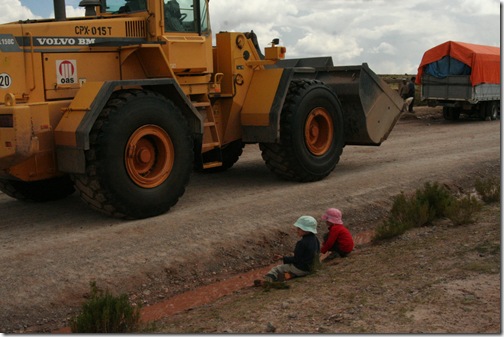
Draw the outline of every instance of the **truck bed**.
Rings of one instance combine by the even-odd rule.
[[[480,101],[485,101],[500,100],[500,84],[481,84],[474,86],[471,85],[470,75],[460,75],[448,76],[444,78],[438,78],[425,74],[422,77],[421,96],[422,100],[453,101],[467,101],[471,103],[476,103]]]

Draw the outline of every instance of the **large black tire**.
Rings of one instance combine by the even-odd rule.
[[[458,108],[447,107],[443,107],[443,116],[445,120],[458,120],[460,116],[460,109]]]
[[[1,191],[9,196],[23,201],[38,202],[43,202],[57,200],[64,198],[72,194],[75,190],[72,181],[68,175],[65,175],[45,180],[29,182],[14,180],[0,179],[0,191]]]
[[[485,103],[486,119],[495,120],[497,119],[500,114],[500,102],[498,101],[490,101]]]
[[[333,171],[340,158],[344,144],[342,109],[339,101],[335,94],[322,82],[314,80],[297,80],[290,83],[289,90],[281,113],[280,130],[280,143],[261,143],[260,147],[264,161],[270,170],[285,179],[294,181],[307,182],[321,180]]]
[[[92,128],[90,136],[90,148],[86,153],[86,174],[75,175],[76,187],[79,191],[83,200],[92,207],[111,216],[122,218],[144,218],[159,215],[169,210],[184,193],[192,170],[193,160],[193,142],[186,119],[172,101],[157,93],[141,90],[125,90],[114,93]]]
[[[451,112],[451,108],[447,107],[443,107],[443,116],[445,120],[452,120],[453,118]]]

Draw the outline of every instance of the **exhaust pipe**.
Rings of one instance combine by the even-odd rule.
[[[65,0],[53,0],[54,6],[55,20],[58,21],[65,21],[66,19],[66,13],[65,4]]]
[[[103,12],[103,8],[104,8],[101,0],[81,0],[79,4],[80,7],[85,7],[85,16],[96,16],[96,6],[101,6]]]

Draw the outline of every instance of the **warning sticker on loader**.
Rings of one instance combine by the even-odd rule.
[[[77,64],[76,60],[56,60],[57,85],[58,84],[71,84],[78,83],[77,76]]]
[[[2,89],[6,89],[10,87],[12,82],[11,76],[9,74],[5,73],[1,73],[0,76],[0,88]]]

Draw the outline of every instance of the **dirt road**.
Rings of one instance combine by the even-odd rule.
[[[263,162],[257,146],[249,144],[239,162],[229,171],[218,174],[194,174],[185,194],[171,211],[162,216],[138,221],[123,221],[105,217],[87,208],[75,194],[64,200],[42,204],[21,203],[0,193],[0,268],[3,277],[0,286],[0,331],[49,331],[67,324],[67,319],[79,306],[89,288],[89,282],[95,280],[99,286],[121,293],[127,292],[147,305],[172,295],[221,278],[227,274],[244,271],[270,263],[271,254],[290,251],[293,240],[288,234],[292,221],[304,213],[319,216],[327,207],[338,207],[344,211],[346,223],[354,234],[371,228],[381,220],[390,207],[390,197],[404,191],[414,190],[427,181],[438,181],[458,189],[487,174],[500,169],[500,121],[467,121],[447,122],[441,118],[438,110],[417,107],[417,116],[404,116],[381,147],[346,147],[335,171],[324,181],[304,184],[283,181],[271,174]]]

